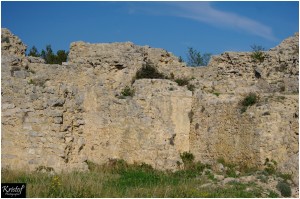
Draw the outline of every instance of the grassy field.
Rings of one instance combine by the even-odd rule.
[[[101,197],[158,197],[156,198],[165,197],[197,197],[201,198],[208,197],[261,197],[262,189],[258,187],[253,183],[244,184],[235,182],[227,184],[223,186],[201,186],[215,181],[212,175],[208,172],[202,175],[202,171],[207,167],[201,164],[175,172],[164,172],[152,169],[151,166],[145,164],[137,165],[138,164],[130,165],[118,160],[112,164],[99,166],[90,162],[89,165],[90,172],[75,172],[52,175],[48,173],[34,172],[29,173],[6,170],[2,170],[2,183],[7,182],[14,182],[27,183],[27,197],[84,197],[88,198]]]

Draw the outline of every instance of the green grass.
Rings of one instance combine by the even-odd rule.
[[[256,185],[252,183],[248,183],[246,184],[235,182],[233,182],[228,185],[222,188],[216,188],[212,190],[208,196],[208,197],[217,198],[230,198],[234,197],[241,198],[251,198],[262,197],[262,193],[261,195],[262,189],[257,187],[256,186]],[[250,188],[249,192],[245,189]]]
[[[262,191],[253,184],[231,183],[224,186],[215,186],[201,187],[201,185],[212,182],[208,173],[203,175],[202,174],[203,169],[209,167],[198,162],[185,169],[174,172],[168,171],[161,171],[153,169],[150,165],[144,164],[128,164],[124,161],[120,160],[110,160],[106,165],[98,165],[88,161],[90,172],[78,172],[62,173],[55,175],[51,175],[48,173],[42,173],[38,171],[32,172],[27,172],[7,170],[2,170],[2,182],[20,182],[27,183],[27,197],[33,197],[37,198],[42,197],[72,197],[76,198],[80,197],[93,198],[108,197],[112,198],[117,197],[141,197],[174,198],[196,197],[200,198],[207,197],[260,197]],[[245,190],[250,187],[250,191]]]

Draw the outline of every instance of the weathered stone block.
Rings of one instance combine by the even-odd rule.
[[[63,115],[63,110],[50,110],[49,115],[49,116],[54,117],[62,117]]]
[[[54,117],[53,120],[54,123],[57,124],[62,124],[63,122],[63,118],[61,117]]]
[[[48,105],[54,107],[59,106],[63,106],[65,102],[65,99],[61,98],[53,97],[55,98],[50,98],[52,99],[48,100]]]
[[[24,79],[28,76],[28,72],[24,71],[25,70],[22,70],[18,71],[14,71],[14,77]]]

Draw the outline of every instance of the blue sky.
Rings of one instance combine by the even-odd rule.
[[[51,44],[54,51],[61,49],[68,50],[71,42],[76,41],[84,41],[92,43],[124,42],[130,41],[138,45],[148,45],[152,47],[163,48],[178,56],[185,58],[188,47],[192,47],[204,53],[219,54],[226,51],[251,51],[250,46],[254,44],[260,45],[268,49],[277,45],[284,39],[299,31],[299,5],[297,1],[289,2],[174,2],[5,2],[1,1],[1,26],[10,29],[14,34],[19,36],[30,49],[34,44],[40,52],[47,44]]]

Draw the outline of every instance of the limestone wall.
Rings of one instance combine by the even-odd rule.
[[[145,162],[161,169],[175,168],[176,162],[179,158],[179,152],[189,151],[189,131],[190,127],[189,122],[188,112],[191,108],[192,98],[192,93],[179,86],[175,83],[171,81],[146,79],[136,81],[133,86],[135,90],[135,96],[123,99],[119,99],[114,96],[107,102],[104,96],[100,93],[89,92],[87,97],[96,99],[93,103],[86,103],[84,107],[94,109],[89,111],[84,115],[85,120],[86,144],[84,150],[92,162],[104,163],[111,158],[123,159],[129,162]],[[174,88],[173,92],[167,94],[168,88]]]
[[[113,158],[123,159],[129,162],[144,162],[160,169],[177,169],[177,161],[181,161],[179,154],[185,151],[190,151],[195,155],[196,159],[213,164],[219,158],[242,165],[261,167],[266,158],[277,160],[279,169],[292,174],[296,180],[298,175],[298,79],[299,75],[298,42],[298,34],[282,42],[279,46],[264,52],[265,58],[263,62],[252,60],[250,52],[241,53],[229,52],[214,56],[207,67],[191,68],[179,62],[177,57],[162,49],[137,46],[131,43],[92,44],[81,42],[71,43],[68,61],[62,65],[47,65],[41,58],[27,57],[24,54],[26,47],[18,38],[6,29],[2,29],[2,38],[7,37],[11,43],[1,42],[2,54],[1,64],[2,77],[2,118],[2,167],[10,167],[14,169],[27,169],[34,170],[41,166],[51,167],[56,171],[77,169],[86,171],[87,167],[86,161],[104,163]],[[166,76],[175,76],[171,79],[136,79],[136,72],[145,65],[150,63]],[[250,93],[256,93],[259,98],[258,102],[242,113],[241,101]],[[192,92],[185,86],[178,86],[174,78],[188,78],[195,88]],[[134,90],[134,95],[125,97],[120,94],[127,85]]]

